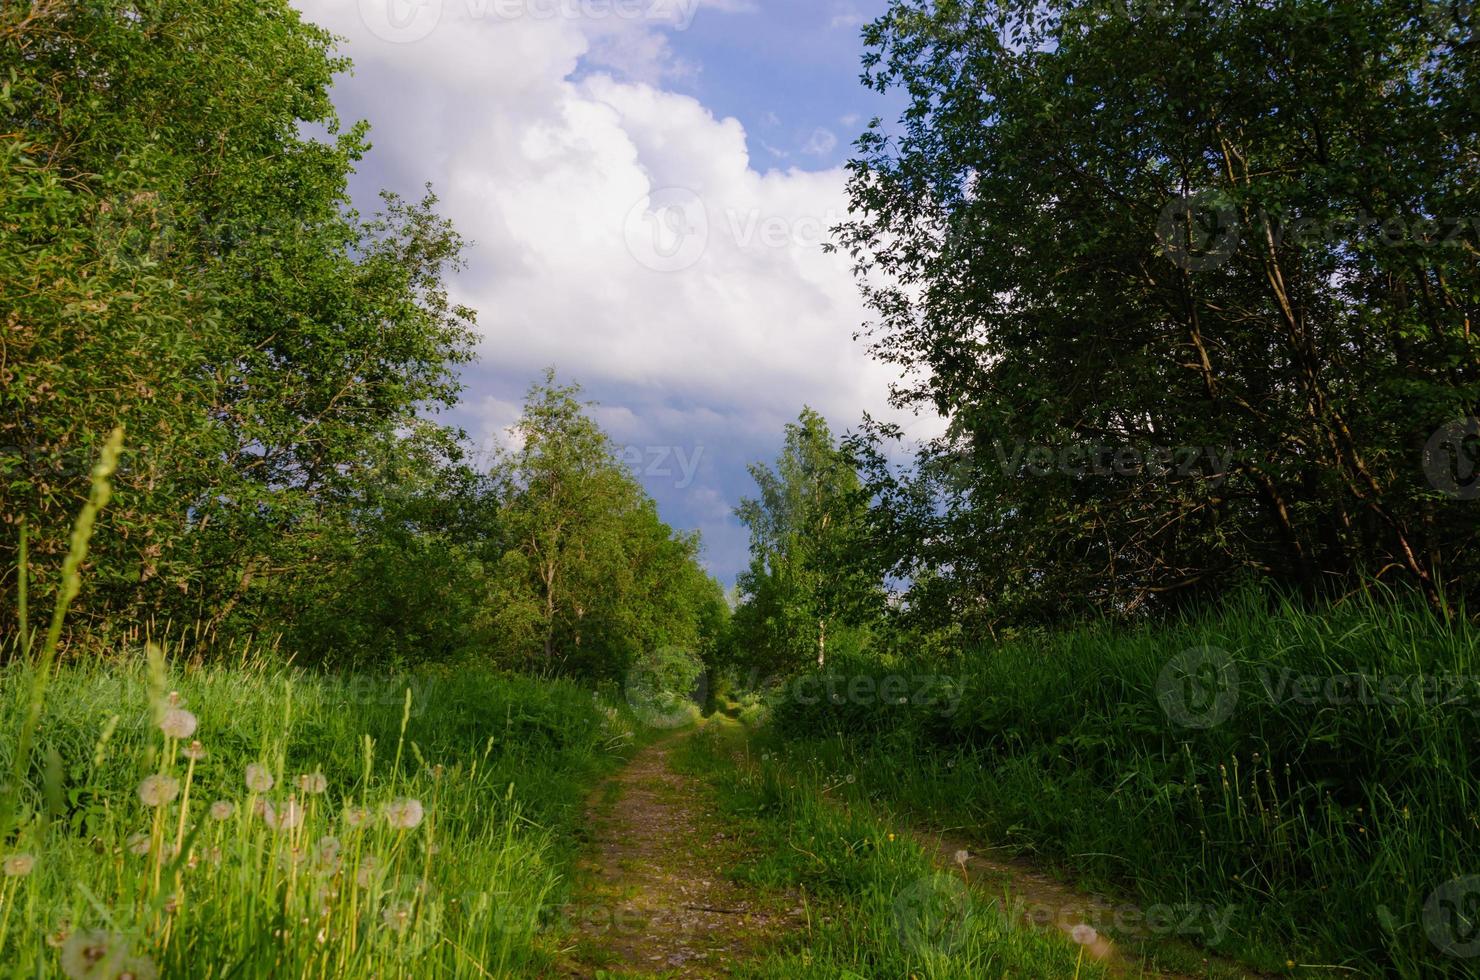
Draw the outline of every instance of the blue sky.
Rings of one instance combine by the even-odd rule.
[[[412,195],[430,180],[446,213],[473,244],[467,269],[450,285],[454,299],[479,310],[480,362],[465,372],[465,402],[449,417],[485,449],[505,444],[524,391],[550,365],[601,404],[596,413],[673,526],[702,532],[709,569],[728,585],[746,562],[746,535],[731,510],[753,488],[746,466],[775,457],[785,423],[810,403],[840,432],[856,424],[865,410],[884,416],[892,370],[870,360],[852,335],[866,317],[845,256],[823,254],[826,229],[846,217],[845,164],[852,143],[872,115],[897,116],[898,104],[860,85],[861,25],[886,9],[885,0],[298,0],[307,17],[340,35],[356,69],[335,87],[341,117],[371,121],[374,149],[352,185],[356,201],[368,211],[381,187]],[[930,424],[906,420],[917,435]]]

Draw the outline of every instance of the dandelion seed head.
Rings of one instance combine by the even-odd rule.
[[[158,973],[154,965],[147,957],[131,954],[126,940],[118,934],[98,932],[76,932],[67,937],[61,948],[61,964],[63,972],[72,980],[154,980]]]
[[[386,819],[393,828],[404,830],[410,830],[419,826],[424,817],[424,809],[421,802],[413,798],[406,798],[386,804],[383,811]]]
[[[407,902],[399,902],[389,906],[382,912],[382,919],[387,927],[397,932],[404,931],[409,924],[412,916],[412,905]]]
[[[155,774],[145,778],[138,787],[138,795],[143,804],[148,807],[157,807],[167,804],[175,799],[179,791],[179,782],[172,777],[161,774]]]
[[[277,811],[269,805],[263,815],[264,821],[274,830],[283,831],[296,829],[303,823],[304,810],[301,804],[293,797],[289,797]]]
[[[209,814],[211,818],[217,821],[223,821],[232,817],[235,812],[235,804],[229,801],[223,800],[217,800],[209,807]]]
[[[312,795],[323,794],[327,788],[327,781],[322,772],[317,772],[300,775],[297,780],[297,786],[302,792]]]
[[[344,820],[347,826],[353,828],[357,828],[362,826],[368,822],[370,818],[370,813],[367,809],[360,807],[347,807],[344,812]]]
[[[161,731],[170,738],[179,739],[185,739],[193,735],[197,727],[197,719],[192,713],[182,708],[172,707],[163,714],[159,724]]]
[[[141,833],[134,833],[128,838],[126,844],[127,849],[132,853],[136,855],[147,855],[151,848],[151,840],[148,834]]]
[[[270,771],[263,765],[256,763],[247,765],[245,772],[245,779],[247,787],[250,791],[257,793],[264,793],[271,790],[275,781]]]
[[[6,876],[15,877],[21,877],[29,875],[35,866],[35,857],[29,854],[21,853],[7,856],[3,862],[3,872]]]
[[[199,761],[205,758],[206,752],[201,742],[197,740],[193,740],[181,753],[188,759],[194,761]]]
[[[969,861],[970,855],[968,851],[963,849],[955,850],[953,858],[956,864],[963,866]]]
[[[366,855],[362,860],[356,876],[357,883],[362,887],[370,887],[377,877],[380,866],[379,859],[372,855]]]
[[[1081,923],[1073,927],[1071,931],[1071,937],[1075,943],[1086,946],[1092,944],[1097,940],[1098,934],[1094,928],[1086,924]]]

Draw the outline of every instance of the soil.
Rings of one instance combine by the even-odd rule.
[[[589,810],[595,848],[582,865],[582,880],[573,923],[578,940],[563,974],[571,977],[652,976],[682,978],[725,977],[735,964],[774,945],[781,937],[804,927],[803,910],[764,898],[725,877],[740,848],[721,824],[702,785],[672,768],[670,754],[685,734],[670,735],[643,748],[593,799]]]

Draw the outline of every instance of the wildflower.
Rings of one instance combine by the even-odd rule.
[[[171,707],[177,707],[181,702],[181,698],[178,692],[171,690],[166,698],[167,704]]]
[[[171,708],[164,713],[160,721],[159,726],[162,732],[170,738],[179,739],[189,738],[195,731],[197,727],[197,719],[192,713],[181,708]]]
[[[357,883],[362,887],[370,887],[377,877],[380,867],[380,860],[373,855],[366,855],[363,859],[356,876]]]
[[[887,834],[888,841],[893,843],[896,839],[895,833],[891,832]]]
[[[138,794],[143,804],[149,807],[156,807],[169,803],[175,799],[179,791],[179,782],[172,777],[161,774],[156,774],[147,777],[141,782],[138,788]]]
[[[126,977],[132,980],[153,980],[158,975],[154,964],[147,957],[131,955],[126,941],[118,934],[95,932],[79,932],[71,935],[63,945],[61,955],[62,971],[73,980],[122,980]]]
[[[383,911],[382,918],[386,926],[398,932],[404,931],[410,922],[413,907],[407,902],[400,902],[386,907]]]
[[[66,919],[62,919],[58,924],[56,930],[46,936],[46,944],[52,948],[59,948],[64,945],[71,933],[71,927],[70,920]]]
[[[327,787],[327,779],[321,772],[317,771],[313,773],[300,775],[297,780],[297,785],[300,790],[311,795],[323,794]]]
[[[274,778],[266,767],[256,763],[247,765],[245,772],[246,785],[250,791],[257,793],[264,793],[270,791],[274,784]]]
[[[338,838],[331,836],[323,836],[316,845],[316,854],[320,869],[326,873],[334,873],[339,870],[341,843]]]
[[[212,804],[208,811],[211,818],[217,821],[223,821],[232,817],[235,811],[235,806],[232,802],[224,800],[218,800]]]
[[[1075,943],[1086,946],[1093,944],[1098,939],[1098,934],[1094,928],[1086,924],[1081,923],[1073,927],[1071,931],[1071,937]]]
[[[956,864],[964,867],[969,860],[970,856],[967,850],[961,849],[954,852],[953,858]]]
[[[149,834],[139,833],[135,833],[128,838],[126,844],[128,850],[135,855],[146,855],[150,852],[151,846],[151,840]]]
[[[424,817],[424,810],[421,802],[412,798],[407,798],[386,804],[383,811],[386,818],[392,827],[403,830],[410,830],[416,828],[422,821]]]
[[[202,744],[199,740],[193,740],[182,752],[187,759],[194,761],[199,761],[205,758],[206,753]]]
[[[272,807],[268,806],[263,814],[264,821],[272,828],[279,831],[296,829],[302,824],[304,813],[303,807],[298,803],[294,797],[289,797],[280,810],[274,811]]]
[[[29,854],[15,854],[5,858],[3,865],[3,871],[6,876],[17,877],[22,877],[30,874],[35,864],[35,857]]]

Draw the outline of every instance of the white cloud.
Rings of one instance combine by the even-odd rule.
[[[822,156],[829,154],[836,148],[838,141],[834,133],[824,128],[816,128],[807,140],[802,149],[803,154]]]
[[[454,298],[479,310],[483,362],[503,378],[525,379],[513,388],[484,392],[475,372],[467,398],[486,439],[513,420],[524,383],[552,363],[567,378],[623,394],[601,417],[627,441],[642,441],[644,425],[676,442],[686,432],[762,445],[807,401],[844,429],[866,411],[893,418],[884,403],[893,371],[870,360],[851,335],[866,318],[846,255],[823,254],[827,227],[846,216],[845,171],[753,168],[740,122],[716,116],[694,98],[663,89],[664,81],[690,70],[674,59],[662,31],[649,22],[617,19],[475,17],[464,0],[444,4],[436,27],[414,43],[388,43],[360,15],[360,7],[407,0],[298,0],[309,18],[346,37],[356,73],[337,82],[336,97],[346,118],[368,117],[373,125],[372,178],[409,193],[430,179],[458,230],[475,245],[469,269],[453,283]],[[682,245],[683,268],[660,272],[644,244],[634,256],[634,227],[639,244],[649,230]],[[837,136],[818,128],[805,152],[822,155],[836,148]],[[705,4],[698,17],[752,9],[730,0]],[[708,488],[722,501],[732,493]]]

